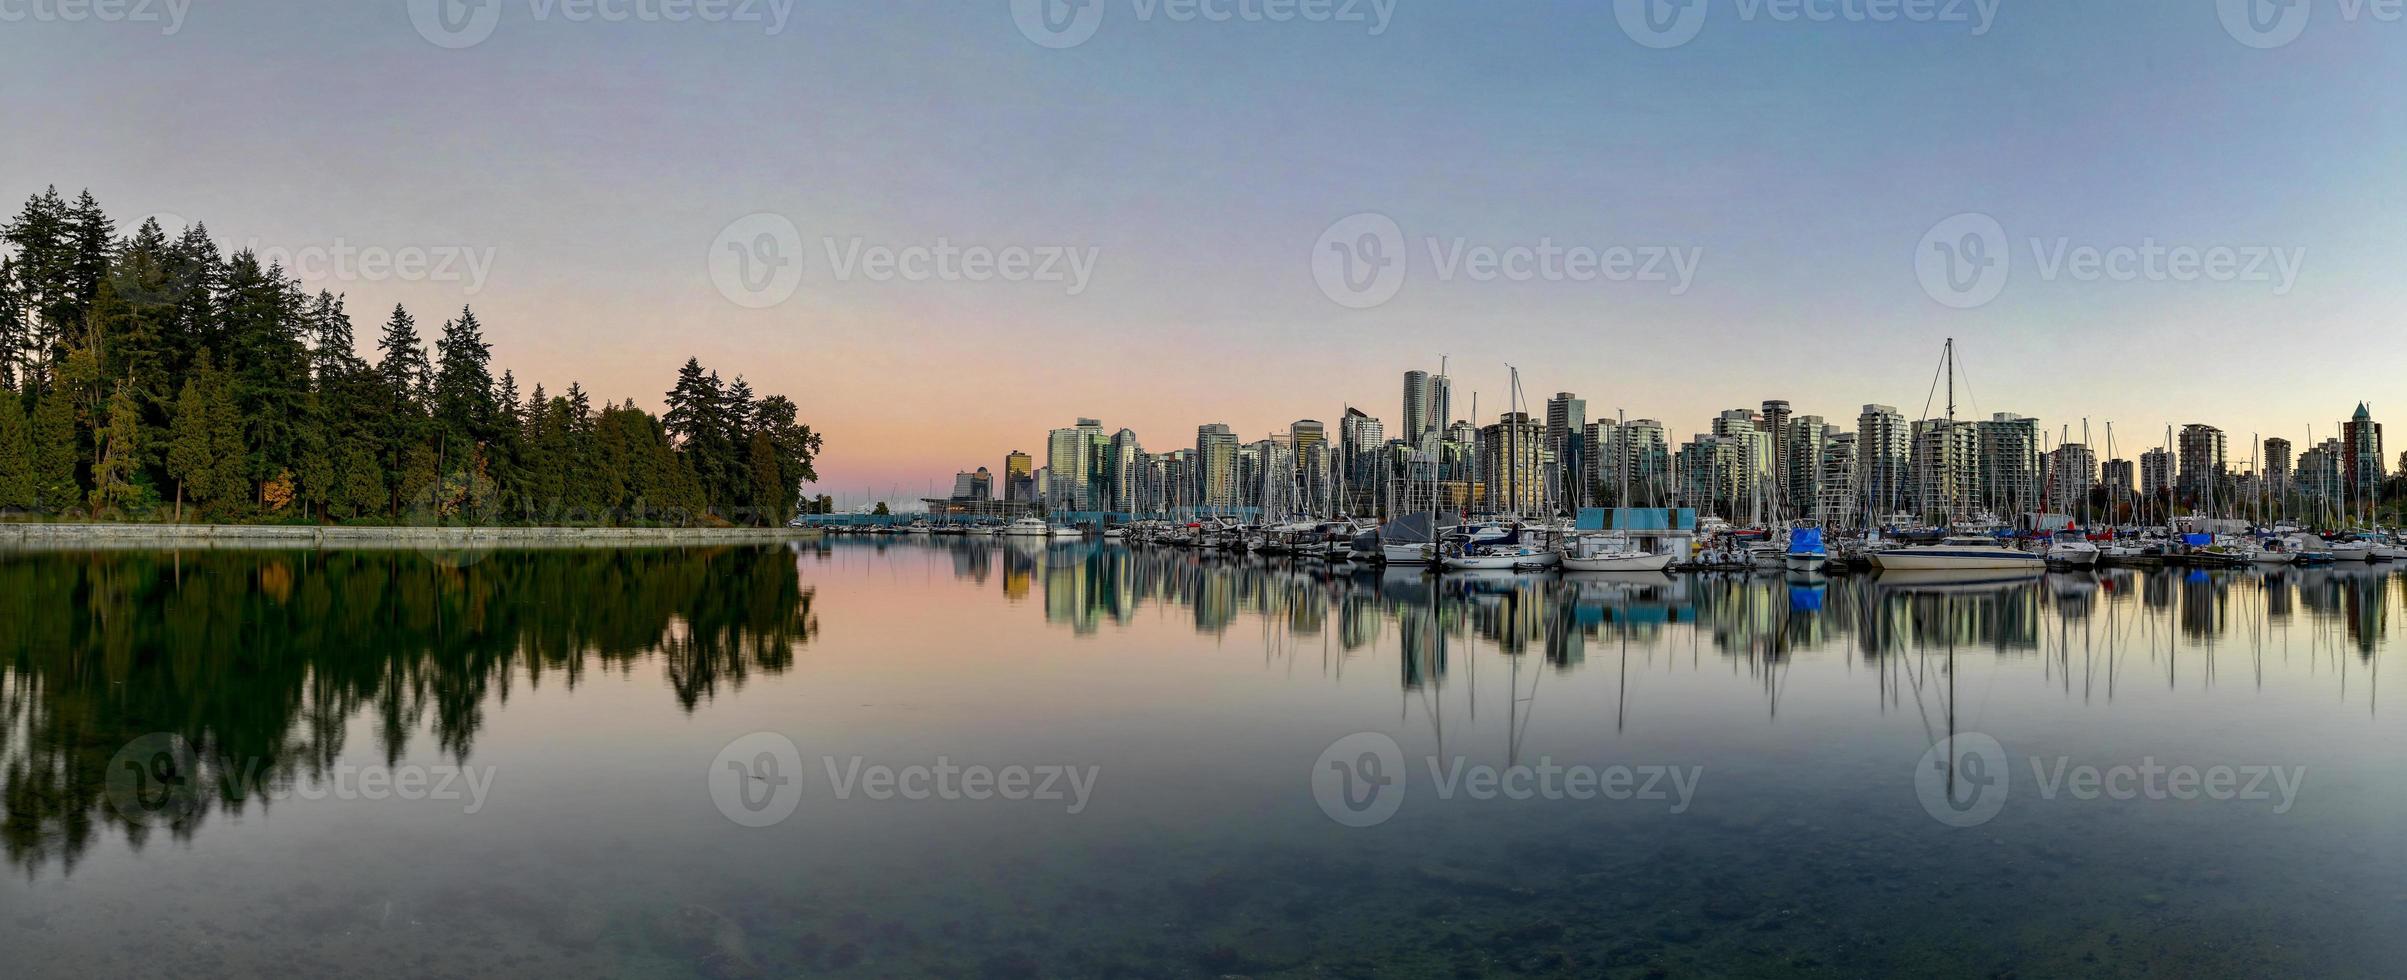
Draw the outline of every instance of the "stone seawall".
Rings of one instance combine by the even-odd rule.
[[[743,543],[777,543],[816,540],[823,534],[818,529],[786,528],[507,527],[413,526],[386,527],[99,523],[86,524],[0,523],[0,548],[186,547],[321,548],[506,548],[660,546]]]

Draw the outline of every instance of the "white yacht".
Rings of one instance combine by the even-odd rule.
[[[2009,547],[1992,537],[1970,536],[1952,536],[1936,544],[1900,547],[1873,553],[1870,560],[1881,570],[2035,570],[2044,568],[2046,560],[2042,555]]]
[[[1659,572],[1668,568],[1674,556],[1670,554],[1652,554],[1638,547],[1625,535],[1582,534],[1570,537],[1559,561],[1564,571],[1582,571]]]
[[[1048,533],[1048,524],[1041,518],[1028,517],[1016,519],[1010,522],[1003,532],[1006,536],[1039,538],[1046,537]]]

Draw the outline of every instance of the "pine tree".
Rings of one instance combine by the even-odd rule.
[[[435,399],[434,414],[444,434],[463,446],[489,440],[496,434],[495,421],[497,414],[490,371],[490,347],[482,338],[481,327],[472,311],[464,307],[458,319],[446,322],[437,345],[440,361],[434,388]]]
[[[77,476],[79,453],[71,396],[63,390],[53,389],[38,396],[32,420],[31,441],[34,483],[40,506],[53,512],[63,513],[83,500],[83,491]]]
[[[210,427],[210,400],[205,386],[207,374],[214,373],[204,352],[200,365],[202,372],[185,382],[173,410],[166,461],[167,470],[176,487],[175,521],[182,523],[183,502],[189,497],[197,503],[205,503],[214,497],[216,486]]]
[[[216,501],[223,508],[239,508],[249,503],[253,484],[246,456],[243,421],[232,380],[226,371],[212,370],[203,375],[210,458],[208,499]]]
[[[13,394],[19,389],[18,366],[21,351],[25,343],[27,308],[20,291],[16,259],[12,256],[0,255],[0,390]]]
[[[25,416],[20,407],[20,400],[12,393],[0,393],[0,511],[30,511],[38,506],[33,452]]]
[[[374,452],[363,442],[355,441],[345,447],[338,456],[339,485],[334,504],[343,517],[357,517],[377,512],[384,506],[387,498],[382,478],[382,469],[377,463]]]
[[[94,514],[122,514],[136,507],[145,497],[140,481],[140,459],[144,447],[139,407],[133,395],[131,383],[119,383],[108,402],[107,421],[101,433],[99,456],[93,468],[93,487],[90,498]]]

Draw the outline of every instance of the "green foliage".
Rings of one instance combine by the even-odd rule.
[[[88,193],[69,200],[50,188],[0,227],[0,386],[14,396],[0,415],[0,508],[133,514],[167,493],[210,519],[317,520],[474,519],[588,523],[738,520],[766,524],[790,520],[821,443],[783,396],[758,397],[742,377],[727,385],[691,358],[679,373],[664,417],[625,403],[596,402],[579,383],[548,397],[540,385],[522,403],[517,376],[505,370],[496,381],[483,325],[472,308],[445,322],[431,358],[411,313],[396,305],[376,339],[376,364],[360,357],[342,296],[304,293],[297,280],[245,250],[226,257],[199,223],[172,237],[152,220],[123,237]]]

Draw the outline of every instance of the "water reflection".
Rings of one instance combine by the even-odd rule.
[[[413,552],[306,552],[234,551],[0,554],[0,774],[8,807],[0,835],[11,863],[33,870],[53,861],[70,870],[98,835],[114,824],[137,846],[158,829],[188,839],[215,813],[241,814],[263,783],[238,778],[209,787],[203,807],[161,827],[124,819],[104,802],[107,766],[120,747],[151,732],[181,736],[205,760],[257,760],[269,785],[320,779],[344,752],[353,717],[373,717],[377,749],[388,764],[400,759],[422,728],[447,757],[467,761],[489,711],[506,704],[515,688],[576,687],[591,670],[631,670],[636,662],[657,663],[665,687],[688,712],[757,676],[783,673],[816,627],[811,590],[801,587],[792,553],[775,549],[496,551],[464,566]]]
[[[2142,650],[2175,634],[2194,645],[2253,638],[2299,623],[2313,648],[2352,651],[2360,661],[2373,661],[2384,638],[2387,610],[2400,578],[2386,565],[2244,570],[2117,569],[1997,578],[1994,574],[1895,573],[1879,576],[1484,572],[1445,574],[1270,560],[1100,543],[1049,544],[970,540],[947,542],[836,542],[815,553],[822,559],[850,549],[947,549],[956,576],[984,585],[999,566],[1001,594],[1010,601],[1037,598],[1045,620],[1081,636],[1130,621],[1150,604],[1173,608],[1202,634],[1225,635],[1248,617],[1262,623],[1272,645],[1324,638],[1346,653],[1376,649],[1394,630],[1404,651],[1401,682],[1408,689],[1446,672],[1441,639],[1476,640],[1506,655],[1537,653],[1557,669],[1576,669],[1599,641],[1654,645],[1675,625],[1691,624],[1713,652],[1745,660],[1775,664],[1799,652],[1845,648],[1870,661],[1910,651],[1943,649],[2064,658],[2076,629],[2097,649],[2101,640]]]

